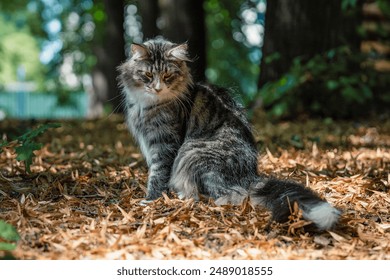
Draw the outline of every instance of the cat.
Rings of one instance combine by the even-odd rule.
[[[193,82],[188,64],[191,60],[187,50],[187,44],[176,44],[161,38],[155,38],[140,44],[131,44],[131,57],[118,67],[119,73],[118,80],[124,96],[126,122],[131,132],[138,143],[148,166],[147,194],[144,203],[160,198],[163,192],[175,191],[180,199],[199,198],[199,194],[213,198],[216,204],[239,204],[249,196],[253,204],[262,206],[270,210],[275,221],[282,222],[288,220],[293,203],[297,202],[304,218],[312,222],[320,230],[328,230],[335,226],[341,213],[313,191],[297,183],[259,176],[258,167],[258,153],[252,131],[243,107],[230,95],[228,90],[217,86]]]

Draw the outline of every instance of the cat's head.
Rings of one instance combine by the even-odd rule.
[[[174,99],[185,93],[192,83],[192,79],[186,62],[190,61],[187,50],[187,44],[175,44],[163,39],[156,39],[147,41],[142,44],[131,44],[131,56],[129,60],[122,64],[119,68],[120,74],[119,76],[120,84],[123,88],[126,95],[136,102],[140,102],[151,103],[169,99]]]

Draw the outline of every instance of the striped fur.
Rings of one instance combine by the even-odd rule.
[[[120,74],[119,79],[125,97],[127,124],[138,143],[149,167],[146,200],[153,200],[161,196],[163,192],[176,191],[180,198],[198,198],[199,194],[211,197],[219,204],[238,204],[249,195],[254,203],[270,209],[275,220],[286,221],[289,215],[289,203],[298,202],[304,217],[314,222],[319,229],[328,229],[333,227],[337,221],[340,213],[311,190],[295,183],[260,177],[257,170],[258,155],[250,126],[240,105],[232,98],[226,89],[211,85],[193,84],[189,69],[185,62],[189,61],[186,44],[177,45],[162,39],[149,40],[141,45],[132,45],[132,57],[119,67]]]

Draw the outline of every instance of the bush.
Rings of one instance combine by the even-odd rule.
[[[372,66],[368,57],[360,53],[353,53],[348,47],[343,46],[315,56],[306,62],[299,58],[295,59],[289,72],[282,76],[278,81],[267,83],[259,92],[265,108],[272,117],[290,117],[300,114],[304,114],[317,117],[348,118],[360,116],[366,116],[372,113],[386,112],[390,105],[390,81],[388,73],[378,73]]]

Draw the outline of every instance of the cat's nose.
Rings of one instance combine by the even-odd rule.
[[[156,82],[153,87],[154,87],[154,89],[156,92],[157,93],[161,92],[162,88],[163,88],[161,82],[159,78],[158,78]]]

